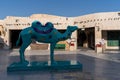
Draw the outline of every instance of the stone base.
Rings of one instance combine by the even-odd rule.
[[[41,71],[45,71],[60,70],[78,70],[82,71],[83,67],[82,64],[77,61],[56,61],[56,64],[52,65],[50,65],[49,61],[47,62],[43,61],[39,62],[35,61],[36,62],[30,62],[29,64],[25,65],[19,64],[21,63],[12,63],[9,67],[8,65],[7,70],[8,72],[19,71],[39,71],[37,70]]]
[[[102,47],[97,47],[96,50],[97,53],[102,53]]]

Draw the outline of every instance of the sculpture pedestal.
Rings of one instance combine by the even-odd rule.
[[[78,70],[82,71],[83,66],[82,65],[82,64],[77,61],[56,61],[56,64],[52,65],[51,66],[49,61],[47,62],[43,61],[39,62],[35,61],[36,62],[30,62],[29,64],[25,65],[23,65],[19,63],[12,63],[9,67],[8,65],[7,70],[8,72],[19,71],[38,71],[38,70],[42,71],[46,71],[59,70]]]

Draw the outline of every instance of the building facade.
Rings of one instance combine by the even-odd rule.
[[[59,42],[56,48],[58,49],[73,50],[77,50],[77,49],[82,47],[89,48],[96,50],[98,51],[96,52],[101,52],[102,50],[111,49],[120,49],[120,12],[104,12],[100,13],[97,13],[91,14],[75,17],[64,17],[51,15],[43,14],[34,14],[28,17],[23,17],[7,16],[4,20],[0,20],[0,31],[1,39],[3,39],[4,44],[4,48],[14,48],[16,47],[15,44],[17,40],[19,34],[21,30],[32,25],[30,24],[35,20],[36,20],[40,21],[43,25],[47,22],[51,22],[53,23],[55,28],[56,28],[62,33],[64,33],[68,25],[72,25],[78,26],[79,29],[72,34],[72,36],[71,40],[67,40],[65,41]],[[29,49],[35,49],[35,45],[36,46],[40,46],[36,48],[41,49],[49,49],[49,44],[40,43],[36,43],[36,44],[29,46]],[[41,46],[43,47],[40,47]]]

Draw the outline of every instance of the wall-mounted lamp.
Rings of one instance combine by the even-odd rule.
[[[86,29],[84,28],[80,29],[83,31]]]
[[[100,27],[98,26],[96,26],[98,32],[99,30],[100,32]]]
[[[80,30],[84,31],[85,29],[85,25],[82,26],[84,27]]]

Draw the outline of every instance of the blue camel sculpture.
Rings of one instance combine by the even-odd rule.
[[[26,48],[30,45],[33,39],[36,41],[46,43],[50,43],[50,57],[51,65],[55,65],[56,63],[54,59],[54,49],[57,42],[65,40],[71,37],[72,33],[73,32],[79,28],[76,26],[68,26],[66,31],[64,32],[66,33],[61,33],[56,29],[54,27],[52,23],[51,22],[47,22],[44,26],[38,21],[33,21],[31,26],[22,30],[19,35],[19,37],[16,43],[16,45],[19,45],[22,40],[22,43],[19,51],[20,55],[20,63],[23,64],[28,64],[28,61],[26,60],[25,59],[24,53]]]

